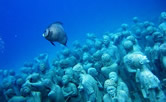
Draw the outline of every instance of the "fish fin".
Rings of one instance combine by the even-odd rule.
[[[56,45],[54,43],[50,41],[50,43],[54,46]]]
[[[64,46],[66,46],[67,48],[67,44],[68,38],[66,34],[65,32],[66,40],[64,44]]]

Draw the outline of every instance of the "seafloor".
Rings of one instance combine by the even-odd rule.
[[[20,69],[20,73],[16,73],[12,70],[0,70],[1,83],[0,84],[0,102],[166,102],[166,33],[166,12],[162,12],[159,16],[159,20],[157,24],[150,21],[142,21],[137,17],[133,17],[133,25],[122,24],[118,31],[113,33],[108,32],[103,34],[103,38],[97,38],[95,34],[89,33],[87,35],[87,39],[82,46],[79,41],[73,42],[72,49],[64,46],[62,50],[57,53],[56,57],[50,64],[48,60],[49,58],[47,53],[40,54],[38,57],[34,58],[34,61],[25,63],[23,67]]]

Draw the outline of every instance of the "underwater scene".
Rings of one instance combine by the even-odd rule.
[[[166,102],[166,0],[46,0],[0,0],[0,102]]]

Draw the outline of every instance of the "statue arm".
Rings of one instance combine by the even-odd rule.
[[[77,95],[77,89],[75,84],[71,84],[72,90],[72,95],[75,96]]]
[[[135,79],[136,77],[136,82],[140,82],[139,81],[140,69],[137,69],[136,75]]]
[[[30,83],[31,87],[35,87],[35,88],[40,90],[43,89],[44,86],[41,81],[34,83]]]
[[[134,69],[130,67],[127,65],[126,64],[127,70],[128,72],[132,73],[136,73],[136,69]]]
[[[71,91],[68,93],[63,90],[62,91],[65,98],[66,98],[72,94],[72,91]]]

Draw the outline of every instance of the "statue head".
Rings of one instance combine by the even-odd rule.
[[[103,42],[106,46],[109,45],[110,41],[110,39],[108,35],[103,35]]]
[[[107,88],[107,92],[110,96],[115,97],[116,91],[116,87],[114,86],[108,86]]]
[[[106,90],[108,86],[112,86],[116,87],[116,83],[112,80],[108,79],[104,82],[104,87]]]
[[[64,75],[62,78],[62,82],[64,86],[65,85],[69,83],[69,76],[68,75]]]
[[[91,68],[88,69],[88,74],[89,74],[94,77],[95,77],[99,74],[98,73],[96,69],[91,67]]]
[[[133,42],[129,40],[125,40],[123,43],[123,46],[126,51],[131,51],[133,48]]]
[[[110,72],[109,75],[109,79],[114,81],[116,83],[118,80],[118,76],[116,72]]]

